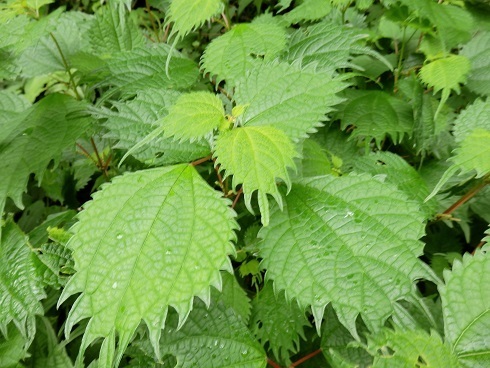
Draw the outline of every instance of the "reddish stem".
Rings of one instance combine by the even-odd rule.
[[[76,143],[76,145],[82,152],[86,157],[93,161],[96,166],[98,165],[97,161],[94,159],[82,145],[78,143]]]
[[[275,368],[281,368],[280,365],[279,365],[270,359],[267,360],[268,365],[269,365]]]
[[[475,248],[471,253],[473,255],[475,254],[476,250],[480,248],[485,244],[487,243],[485,241],[481,241]]]
[[[476,186],[463,196],[457,201],[447,209],[443,212],[443,215],[449,215],[457,209],[462,205],[472,198],[482,189],[488,184],[488,181],[484,180],[484,181]]]
[[[239,191],[238,191],[234,200],[232,204],[231,208],[235,208],[236,205],[243,191],[243,187],[241,187]]]
[[[290,368],[292,367],[296,367],[301,364],[322,352],[322,349],[317,349],[319,350],[314,351],[311,353],[298,360],[290,365]]]
[[[202,158],[195,161],[191,162],[191,165],[196,166],[209,160],[212,158],[212,155],[208,155],[208,156]]]

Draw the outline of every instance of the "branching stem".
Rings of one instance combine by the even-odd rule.
[[[268,365],[269,365],[275,368],[281,368],[280,365],[279,365],[270,359],[267,360]]]
[[[322,352],[322,349],[318,349],[312,352],[300,359],[290,365],[290,368],[299,366],[301,364],[319,354]]]
[[[74,79],[67,61],[65,57],[57,40],[52,32],[50,32],[50,36],[55,44],[56,47],[61,57],[65,69],[69,76],[69,83],[70,83],[75,94],[78,100],[82,99],[78,92]]]
[[[461,206],[472,198],[480,191],[489,183],[488,178],[473,188],[467,193],[459,199],[452,205],[443,212],[442,215],[449,215],[452,213]]]
[[[190,165],[196,166],[209,160],[212,158],[212,155],[208,155],[208,156],[202,158],[194,161],[190,163],[192,164]]]

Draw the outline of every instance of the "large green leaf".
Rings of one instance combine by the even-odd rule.
[[[206,21],[223,11],[224,7],[222,0],[171,0],[167,22],[174,22],[171,34],[177,34],[180,38],[185,36],[190,32],[199,27]]]
[[[210,73],[211,77],[217,74],[218,80],[225,80],[229,83],[235,84],[238,79],[246,76],[246,72],[257,62],[257,58],[263,58],[266,60],[271,60],[286,47],[286,33],[285,28],[274,22],[261,22],[259,17],[253,23],[238,24],[222,36],[214,39],[207,47],[202,58],[202,67],[205,73]]]
[[[410,135],[413,128],[413,121],[412,110],[409,104],[382,91],[351,91],[348,95],[349,101],[343,104],[339,115],[341,120],[342,128],[345,129],[349,126],[353,127],[352,136],[365,138],[374,139],[379,147],[386,136],[390,136],[395,143],[400,143],[405,135]]]
[[[453,353],[448,345],[443,343],[440,337],[434,332],[430,335],[423,330],[394,330],[385,329],[376,336],[369,337],[369,348],[374,356],[373,368],[387,368],[396,367],[398,368],[429,367],[459,368],[458,359]]]
[[[30,174],[34,173],[40,181],[47,166],[52,159],[55,163],[60,159],[63,150],[71,145],[74,145],[76,139],[87,130],[90,120],[83,114],[86,104],[74,100],[66,95],[53,94],[45,97],[35,105],[15,131],[20,133],[13,139],[0,143],[0,162],[2,162],[2,174],[0,178],[0,212],[3,211],[5,201],[7,197],[12,198],[18,208],[23,208],[22,199],[22,194],[25,189]]]
[[[282,291],[276,295],[273,289],[272,283],[268,282],[259,293],[257,293],[252,302],[251,330],[257,337],[263,345],[268,344],[269,348],[273,353],[276,358],[283,362],[287,362],[291,354],[298,352],[300,341],[300,336],[305,339],[303,328],[310,325],[305,315],[305,311],[300,309],[298,305],[295,301],[288,301]]]
[[[30,105],[26,99],[22,96],[9,91],[0,91],[0,112],[2,119],[0,122],[0,149],[23,130],[23,121]]]
[[[193,166],[184,164],[173,166],[135,172],[114,179],[113,183],[104,187],[86,207],[79,217],[80,221],[73,229],[75,233],[68,245],[72,249],[77,273],[72,277],[64,290],[59,302],[63,302],[71,295],[82,292],[73,306],[68,317],[65,330],[66,334],[83,318],[90,318],[81,346],[78,360],[80,364],[86,347],[98,337],[104,338],[99,359],[107,367],[118,364],[125,349],[142,319],[146,322],[152,343],[157,353],[161,331],[165,324],[168,307],[172,306],[179,314],[179,327],[184,323],[192,307],[194,295],[209,303],[210,297],[210,285],[220,288],[221,280],[219,269],[230,269],[231,265],[228,255],[235,252],[231,240],[235,238],[234,230],[237,226],[233,218],[235,213],[228,207],[228,203],[201,178]],[[114,362],[116,333],[120,337]]]
[[[161,121],[161,126],[164,131],[164,137],[173,137],[174,140],[185,141],[193,141],[205,137],[215,129],[221,126],[226,120],[223,105],[219,97],[209,92],[201,91],[182,94],[177,100],[174,105],[170,107],[168,115]]]
[[[327,176],[307,179],[293,185],[290,193],[286,195],[283,212],[276,205],[271,211],[271,224],[260,231],[259,236],[264,240],[259,244],[264,266],[267,271],[266,276],[274,281],[278,290],[284,289],[288,298],[296,298],[302,306],[311,305],[318,329],[326,306],[331,302],[341,322],[356,337],[355,320],[359,314],[370,330],[378,330],[393,312],[397,301],[402,299],[416,301],[414,281],[421,278],[433,278],[425,265],[416,258],[422,254],[423,244],[419,239],[424,233],[424,215],[419,212],[417,204],[409,199],[393,185],[367,175],[351,175],[339,177]]]
[[[342,101],[336,94],[346,86],[339,81],[334,79],[327,73],[316,72],[313,68],[301,68],[296,65],[289,65],[285,63],[264,63],[252,69],[246,78],[240,80],[237,84],[234,98],[237,104],[247,106],[241,120],[243,126],[254,126],[271,125],[282,130],[294,141],[304,137],[316,131],[317,127],[321,126],[320,122],[326,120],[326,114],[331,111],[333,106]]]
[[[216,159],[216,165],[220,165],[220,169],[225,170],[225,176],[233,175],[232,186],[242,185],[246,205],[249,211],[253,213],[251,202],[253,192],[256,191],[263,224],[267,225],[269,221],[269,206],[267,194],[271,194],[281,207],[282,199],[276,184],[276,179],[283,180],[289,189],[291,185],[287,169],[294,168],[293,157],[297,155],[289,138],[280,130],[271,126],[246,126],[222,133],[217,140],[214,155]]]
[[[220,303],[213,303],[208,310],[203,302],[195,301],[195,308],[190,314],[186,323],[181,329],[176,330],[178,323],[178,317],[176,313],[169,314],[168,325],[162,333],[161,346],[162,355],[169,354],[176,356],[177,360],[176,367],[183,368],[197,367],[216,368],[220,367],[241,368],[265,368],[267,359],[264,351],[258,342],[253,337],[243,320],[236,315],[232,308],[226,307]]]
[[[478,99],[459,114],[455,122],[453,132],[456,142],[460,143],[466,139],[474,130],[478,128],[490,131],[490,101],[485,101]]]
[[[288,60],[293,61],[301,60],[302,65],[313,64],[327,73],[333,74],[334,71],[341,68],[356,67],[351,63],[352,55],[360,54],[370,55],[384,62],[391,69],[391,65],[377,53],[365,46],[364,40],[366,36],[353,29],[338,25],[330,21],[331,22],[322,22],[306,28],[302,28],[294,32],[291,37],[288,53]]]
[[[488,367],[490,363],[490,342],[487,337],[490,330],[490,288],[487,287],[486,278],[490,271],[490,258],[488,246],[476,252],[474,256],[467,254],[463,257],[463,262],[455,261],[451,272],[447,269],[444,273],[445,285],[439,287],[442,302],[446,340],[451,346],[452,352],[458,356],[462,367],[481,368]]]
[[[178,100],[180,93],[175,91],[158,88],[148,88],[139,91],[135,97],[130,100],[123,102],[118,101],[113,103],[117,110],[102,108],[95,111],[94,115],[100,118],[108,118],[104,124],[109,130],[105,137],[117,140],[115,147],[128,150],[134,146],[136,142],[140,142],[159,126],[158,122],[167,115],[170,107]],[[140,148],[135,150],[131,153],[135,158],[149,165],[170,164],[193,161],[198,158],[206,156],[210,153],[210,144],[204,141],[188,142],[176,142],[170,138],[165,138],[160,135],[157,139],[150,140]]]
[[[0,249],[0,330],[6,335],[9,323],[13,321],[26,341],[27,346],[33,340],[35,332],[35,314],[43,314],[43,308],[39,301],[45,297],[44,291],[40,279],[37,277],[34,262],[35,256],[29,247],[28,241],[27,237],[11,219],[7,219],[1,236]]]
[[[471,68],[466,86],[474,92],[484,95],[490,95],[490,32],[482,32],[478,34],[462,48],[460,54],[467,57],[470,60]]]

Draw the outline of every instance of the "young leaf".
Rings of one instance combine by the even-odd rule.
[[[489,248],[485,247],[477,251],[474,256],[465,253],[462,262],[456,261],[453,265],[452,271],[446,270],[444,274],[445,285],[439,287],[442,300],[443,312],[446,338],[451,347],[452,352],[457,354],[462,366],[469,367],[485,367],[490,360],[490,343],[487,338],[490,324],[490,289],[486,287],[485,277],[490,271],[490,258],[488,252]]]
[[[221,287],[220,269],[230,269],[228,255],[235,252],[231,242],[235,237],[234,230],[237,226],[233,218],[234,213],[216,191],[210,188],[191,165],[184,164],[169,167],[140,171],[115,178],[112,184],[105,186],[86,207],[74,229],[75,233],[68,245],[72,250],[77,272],[69,281],[60,298],[60,304],[73,294],[82,292],[70,311],[65,328],[67,336],[74,325],[84,318],[90,318],[81,346],[78,361],[82,359],[85,348],[98,337],[104,338],[101,350],[101,359],[107,367],[117,364],[142,318],[148,327],[152,344],[158,355],[158,343],[169,305],[173,307],[179,315],[179,326],[183,325],[192,307],[194,296],[198,296],[209,304],[210,286]],[[114,362],[116,332],[119,336],[119,344]]]
[[[385,63],[390,70],[392,69],[390,63],[383,58],[377,53],[364,45],[366,36],[353,29],[338,25],[332,22],[322,22],[307,28],[301,29],[294,32],[291,37],[288,53],[288,60],[293,61],[301,60],[302,65],[314,64],[324,72],[332,74],[338,69],[343,68],[357,68],[350,61],[353,55],[362,54],[369,55]]]
[[[173,137],[174,140],[185,141],[194,141],[204,137],[220,126],[226,120],[223,105],[219,97],[211,93],[203,91],[191,92],[180,96],[177,100],[174,105],[170,107],[168,115],[161,121],[161,125],[164,132],[164,137]]]
[[[435,114],[436,118],[443,105],[449,97],[451,90],[453,90],[459,94],[460,90],[459,84],[462,84],[466,82],[471,66],[469,59],[461,55],[451,55],[444,58],[438,59],[427,64],[422,67],[419,74],[422,81],[430,87],[434,89],[434,94],[441,90],[442,90],[441,100],[438,108]]]
[[[478,34],[462,48],[460,54],[468,58],[471,64],[471,68],[466,86],[472,91],[486,96],[490,95],[490,32],[482,32]]]
[[[321,126],[320,122],[326,120],[325,115],[332,110],[333,106],[342,101],[336,94],[346,87],[341,81],[332,78],[329,74],[318,72],[311,68],[302,69],[295,65],[289,65],[285,63],[266,63],[252,69],[246,78],[242,79],[237,83],[234,98],[238,105],[248,105],[242,117],[243,126],[256,126],[271,125],[284,131],[288,137],[295,141],[315,132],[317,127]]]
[[[440,337],[434,332],[430,335],[423,330],[394,330],[385,329],[376,336],[369,337],[369,349],[374,356],[373,368],[406,367],[415,367],[420,366],[435,367],[460,368],[457,357],[453,353],[448,345],[443,343]]]
[[[263,58],[270,61],[286,47],[286,30],[277,23],[272,23],[258,22],[256,18],[255,22],[236,25],[231,30],[220,37],[214,39],[207,47],[202,58],[202,68],[205,73],[210,73],[210,77],[217,75],[218,80],[226,80],[228,83],[235,84],[238,79],[246,76],[246,72],[253,67],[257,60],[256,58]]]
[[[222,280],[222,290],[212,289],[211,293],[212,299],[215,304],[222,303],[227,308],[232,308],[236,315],[238,316],[247,324],[250,317],[251,309],[250,299],[248,297],[244,289],[240,285],[236,279],[235,275],[222,270],[221,274]]]
[[[490,101],[485,101],[478,99],[470,105],[458,115],[454,125],[453,134],[457,143],[463,142],[476,128],[484,129],[490,131]]]
[[[171,0],[167,22],[168,23],[174,22],[171,35],[176,34],[180,38],[182,38],[200,26],[212,17],[222,12],[224,8],[223,0]]]
[[[34,262],[34,254],[29,247],[27,237],[10,218],[4,223],[0,244],[0,306],[0,330],[6,334],[9,323],[13,321],[25,340],[27,347],[34,337],[35,331],[35,314],[43,315],[43,308],[39,301],[45,297],[44,291],[40,281],[37,277]]]
[[[267,194],[271,194],[279,204],[280,208],[282,204],[282,199],[276,185],[276,179],[283,180],[289,189],[291,184],[287,170],[288,167],[294,168],[293,158],[296,154],[293,144],[283,131],[271,126],[246,126],[222,133],[218,138],[215,144],[216,165],[220,165],[221,169],[225,171],[225,176],[233,175],[232,186],[242,185],[246,205],[249,211],[253,213],[251,202],[253,192],[257,190],[258,201],[264,227],[269,223],[269,206]]]
[[[22,122],[22,130],[18,129],[21,133],[9,142],[0,142],[0,162],[2,162],[2,174],[0,178],[0,212],[2,212],[6,198],[10,196],[18,208],[23,208],[22,194],[25,189],[30,173],[34,173],[40,181],[47,166],[51,160],[57,162],[63,150],[67,147],[74,144],[75,140],[89,127],[90,122],[83,113],[86,105],[65,95],[52,94],[45,97],[38,103],[32,109]]]
[[[355,128],[352,132],[352,137],[360,137],[374,139],[379,148],[387,135],[389,135],[395,143],[400,143],[405,135],[411,135],[413,127],[413,121],[412,110],[409,104],[382,91],[349,91],[349,101],[343,104],[339,114],[343,130],[350,126]]]
[[[107,118],[104,126],[110,130],[105,137],[112,138],[118,141],[114,147],[128,150],[135,146],[135,142],[142,142],[156,128],[158,121],[166,116],[170,107],[178,100],[180,93],[171,90],[147,88],[138,92],[133,99],[123,102],[114,102],[112,106],[117,107],[117,111],[104,108],[94,111],[94,115],[99,118]],[[201,141],[193,142],[182,142],[178,143],[169,138],[165,138],[161,136],[149,141],[139,149],[134,150],[131,155],[142,162],[151,165],[162,164],[172,164],[192,161],[198,158],[207,156],[210,152],[209,143]]]
[[[248,330],[243,320],[236,315],[232,309],[220,303],[213,303],[209,310],[201,301],[196,301],[194,309],[190,314],[186,323],[181,329],[176,330],[178,323],[178,317],[176,313],[169,314],[168,325],[162,333],[161,346],[162,355],[169,354],[174,355],[177,359],[177,367],[187,368],[200,366],[213,368],[226,367],[265,368],[267,358],[264,351]]]
[[[259,244],[264,266],[267,271],[266,277],[273,280],[278,290],[285,290],[289,299],[296,298],[301,306],[311,305],[317,327],[319,329],[325,306],[331,302],[341,322],[354,336],[358,336],[355,325],[356,318],[359,314],[370,330],[378,330],[392,313],[397,299],[414,300],[413,281],[420,278],[434,279],[424,264],[416,258],[422,254],[423,243],[418,240],[424,233],[424,216],[418,211],[418,206],[392,185],[367,175],[350,175],[339,177],[328,176],[306,179],[294,185],[286,198],[283,211],[275,205],[271,212],[271,224],[260,231],[259,236],[264,240]]]
[[[305,315],[305,311],[300,309],[295,301],[287,301],[283,292],[281,292],[276,295],[273,289],[272,283],[267,283],[259,293],[257,293],[252,302],[252,307],[251,330],[257,337],[264,347],[268,343],[269,348],[273,353],[275,357],[282,361],[287,362],[291,353],[295,353],[298,351],[300,342],[299,337],[305,338],[303,328],[310,325]]]

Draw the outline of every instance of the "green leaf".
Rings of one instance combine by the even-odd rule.
[[[386,136],[390,136],[394,143],[400,143],[405,135],[411,135],[413,127],[413,121],[412,110],[409,104],[382,91],[348,91],[349,102],[342,104],[339,116],[341,120],[342,129],[352,126],[353,130],[351,134],[354,137],[374,139],[379,149]]]
[[[298,23],[302,21],[312,21],[320,19],[326,16],[330,13],[332,9],[331,4],[331,0],[305,0],[288,13],[284,15],[284,18],[288,23],[293,24]]]
[[[442,301],[446,340],[451,346],[452,353],[456,353],[463,367],[486,367],[490,361],[490,343],[487,338],[490,325],[490,290],[486,287],[484,275],[488,275],[490,271],[490,258],[488,254],[488,247],[484,247],[482,250],[478,250],[475,255],[465,254],[462,262],[454,261],[452,272],[448,270],[444,272],[445,285],[439,287]]]
[[[242,126],[256,126],[271,125],[282,130],[294,141],[306,137],[310,134],[315,132],[317,127],[321,126],[320,122],[326,120],[325,115],[332,110],[334,105],[338,104],[342,100],[335,94],[346,87],[343,83],[336,79],[332,79],[330,75],[316,71],[311,68],[302,69],[295,65],[289,65],[285,63],[266,63],[252,69],[247,77],[237,83],[234,98],[238,105],[248,105],[242,117]]]
[[[27,111],[30,106],[29,102],[22,96],[9,91],[0,91],[0,112],[2,119],[0,122],[0,148],[6,144],[17,135],[22,132],[23,121],[28,111]]]
[[[144,46],[145,40],[142,33],[139,30],[137,26],[129,16],[129,14],[122,3],[108,3],[108,6],[101,7],[97,13],[89,31],[90,43],[92,53],[101,56],[109,55],[121,51],[130,51],[139,47]]]
[[[458,116],[455,122],[453,132],[455,139],[457,143],[463,142],[476,129],[482,129],[490,131],[490,101],[484,101],[478,98],[475,102],[468,106]]]
[[[239,284],[234,275],[222,270],[221,274],[222,278],[222,288],[221,292],[215,289],[212,289],[212,299],[216,304],[221,303],[227,308],[232,308],[236,315],[240,317],[246,325],[250,317],[251,309],[250,299],[248,297],[244,289]]]
[[[311,177],[330,174],[332,170],[330,161],[326,151],[318,143],[312,139],[306,139],[301,144],[302,148],[301,155],[301,159],[298,159],[296,164],[298,177]]]
[[[124,102],[114,102],[113,106],[118,110],[102,108],[94,111],[94,116],[107,119],[104,126],[110,130],[105,137],[117,140],[115,147],[125,150],[131,149],[136,143],[141,141],[156,129],[160,129],[158,122],[167,115],[170,107],[178,100],[180,93],[170,90],[149,88],[138,91],[136,97]],[[191,142],[176,142],[172,139],[160,136],[147,142],[140,148],[130,154],[140,161],[150,165],[161,165],[188,162],[210,154],[210,144],[204,141]]]
[[[160,44],[150,48],[138,48],[131,51],[119,53],[109,60],[103,69],[96,72],[104,75],[103,85],[113,86],[120,90],[127,92],[136,92],[143,89],[150,88],[177,89],[187,89],[197,81],[198,75],[197,65],[192,61],[173,51],[169,64],[169,76],[166,74],[165,67],[170,50],[169,46],[164,44]]]
[[[204,137],[211,133],[217,128],[226,120],[223,105],[218,96],[209,92],[201,91],[197,92],[192,92],[181,95],[177,100],[174,105],[170,107],[168,115],[161,121],[161,125],[164,132],[164,137],[173,137],[174,140],[185,141],[193,141]]]
[[[2,176],[0,176],[0,212],[3,211],[5,201],[7,197],[12,198],[18,208],[23,208],[22,199],[22,194],[25,189],[30,173],[34,173],[40,182],[47,165],[52,161],[56,164],[65,148],[73,145],[76,139],[89,128],[90,121],[83,112],[87,106],[83,103],[76,101],[65,95],[52,94],[45,97],[35,105],[15,131],[22,132],[13,139],[4,143],[0,141],[0,162],[2,162]]]
[[[305,338],[303,328],[310,325],[305,315],[305,311],[299,308],[295,301],[287,301],[283,292],[279,292],[276,296],[273,289],[272,283],[267,283],[259,293],[257,293],[252,302],[252,307],[251,330],[257,337],[264,347],[267,343],[269,348],[273,353],[276,358],[283,362],[287,362],[291,353],[298,353],[300,342],[299,337]]]
[[[13,321],[23,337],[27,346],[28,346],[34,337],[35,331],[35,314],[43,315],[43,308],[39,301],[45,297],[45,294],[40,281],[37,277],[34,263],[35,255],[30,250],[27,237],[11,219],[8,219],[3,226],[0,245],[0,306],[0,328],[2,332],[6,332],[8,328],[9,323]]]
[[[420,69],[419,76],[424,83],[428,85],[428,87],[433,88],[435,93],[442,90],[441,98],[439,106],[435,114],[436,117],[449,96],[452,89],[459,94],[460,90],[460,84],[466,83],[468,73],[470,72],[471,66],[469,59],[461,55],[451,55],[444,58],[435,60],[425,65]]]
[[[369,55],[385,63],[391,71],[392,66],[376,52],[365,46],[365,41],[366,35],[360,34],[359,31],[330,22],[321,22],[312,26],[305,28],[300,28],[292,34],[287,57],[291,61],[301,61],[302,65],[314,64],[318,68],[327,73],[333,74],[337,69],[344,68],[357,68],[351,63],[352,55],[360,54]]]
[[[279,54],[286,46],[286,33],[285,28],[276,23],[270,23],[260,22],[256,20],[252,23],[238,24],[229,31],[220,37],[216,38],[207,46],[202,58],[202,68],[205,73],[210,73],[210,77],[217,75],[218,81],[225,80],[229,83],[235,84],[238,79],[246,76],[246,72],[254,66],[258,58],[263,58],[266,60],[271,60]]]
[[[288,167],[294,168],[293,158],[296,154],[294,147],[289,138],[280,130],[271,126],[246,126],[222,133],[217,139],[214,154],[216,158],[215,164],[225,171],[225,176],[233,175],[232,187],[242,184],[243,191],[247,208],[253,213],[251,202],[253,192],[257,190],[258,201],[263,223],[266,227],[269,221],[269,206],[267,194],[271,194],[281,207],[282,199],[276,184],[276,178],[284,181],[289,189],[291,184],[287,170]]]
[[[161,346],[162,355],[169,354],[176,356],[177,360],[177,367],[187,368],[199,366],[213,368],[224,367],[265,368],[267,359],[264,351],[248,330],[243,320],[236,315],[232,308],[226,307],[220,303],[213,303],[209,310],[201,301],[196,301],[194,310],[190,313],[187,321],[182,328],[176,329],[178,322],[178,317],[176,313],[170,313],[168,325],[162,333]]]
[[[176,34],[180,38],[182,38],[192,31],[201,26],[206,21],[222,12],[224,8],[224,3],[220,0],[171,0],[167,22],[168,23],[174,22],[171,35]]]
[[[208,186],[191,165],[182,164],[174,166],[139,171],[116,178],[100,192],[94,195],[94,199],[79,216],[80,220],[73,229],[75,233],[68,245],[72,249],[77,273],[70,279],[60,299],[59,305],[71,295],[82,292],[70,311],[65,328],[67,336],[74,325],[84,318],[90,318],[83,340],[78,359],[79,364],[88,345],[99,337],[103,337],[100,360],[108,367],[118,364],[125,349],[142,319],[148,327],[152,344],[158,356],[158,344],[169,306],[173,307],[179,315],[179,326],[183,325],[192,307],[194,295],[209,303],[211,284],[220,289],[221,282],[220,269],[230,269],[231,265],[228,255],[235,253],[231,242],[235,237],[234,230],[237,226],[233,218],[235,213],[227,206],[228,202],[220,198],[220,194]],[[116,332],[120,338],[114,362]]]
[[[359,314],[370,330],[378,330],[393,312],[396,301],[402,299],[415,301],[414,280],[422,278],[434,279],[426,266],[416,258],[422,254],[423,243],[418,240],[424,233],[424,215],[418,211],[418,205],[409,199],[392,185],[367,175],[350,175],[340,177],[326,176],[304,180],[294,185],[286,198],[283,211],[275,205],[271,212],[271,224],[260,231],[259,235],[263,240],[260,244],[260,251],[263,258],[263,266],[267,271],[266,277],[274,281],[277,290],[286,290],[288,299],[296,298],[301,306],[311,305],[317,327],[319,329],[325,306],[331,303],[341,322],[354,336],[358,336],[355,325],[356,318]]]
[[[369,348],[374,356],[374,361],[373,368],[406,367],[435,367],[460,368],[457,358],[452,352],[449,346],[443,343],[440,337],[433,331],[430,336],[428,333],[422,330],[397,330],[395,331],[386,329],[376,336],[370,337]]]
[[[469,89],[476,93],[488,96],[490,93],[490,32],[481,32],[474,37],[461,50],[460,54],[468,58],[471,64],[471,68],[466,85]]]
[[[19,361],[23,359],[26,355],[26,351],[25,347],[26,343],[26,340],[23,336],[13,324],[8,325],[7,337],[0,335],[0,368],[16,368],[24,366],[18,365]]]

